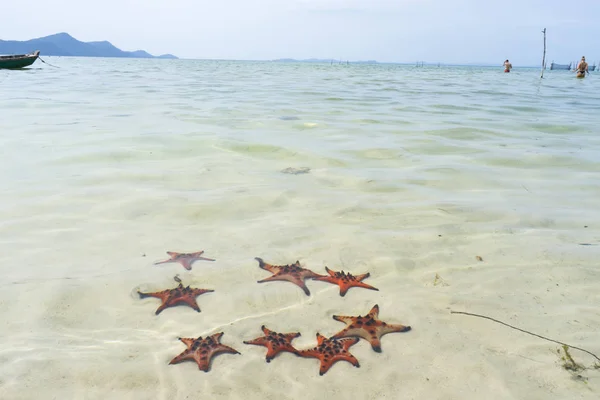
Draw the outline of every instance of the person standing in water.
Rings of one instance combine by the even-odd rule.
[[[511,68],[512,70],[512,65],[509,61],[508,58],[506,61],[505,59],[504,65],[505,69],[504,72],[506,73],[510,72]]]
[[[579,63],[578,62],[577,69],[577,77],[579,78],[584,78],[587,72],[589,75],[589,71],[587,62],[585,61],[585,57],[584,55]]]

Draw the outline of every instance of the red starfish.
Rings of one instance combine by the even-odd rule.
[[[310,295],[310,291],[306,286],[304,280],[313,278],[322,277],[322,275],[317,274],[307,269],[301,268],[299,261],[294,264],[277,266],[266,263],[260,258],[256,257],[255,260],[259,261],[259,267],[273,273],[271,277],[258,281],[258,283],[273,281],[280,281],[284,280],[292,282],[304,290],[306,295]]]
[[[163,303],[158,308],[155,313],[157,315],[165,309],[181,303],[186,304],[198,312],[200,312],[200,309],[196,301],[196,297],[205,293],[214,292],[214,290],[194,288],[190,288],[190,286],[184,287],[180,282],[178,287],[157,292],[147,293],[138,292],[140,298],[153,297],[161,299]]]
[[[369,277],[370,273],[361,274],[361,275],[354,276],[350,273],[345,273],[344,271],[338,272],[333,271],[325,267],[326,271],[328,272],[329,276],[325,276],[313,279],[320,281],[323,281],[339,285],[340,289],[340,296],[344,296],[350,287],[360,287],[364,288],[378,291],[378,289],[362,282],[361,281]]]
[[[279,352],[285,351],[297,354],[297,350],[292,346],[291,341],[302,335],[299,333],[290,333],[284,334],[275,332],[268,329],[263,325],[260,327],[266,336],[259,337],[250,341],[244,341],[245,344],[258,345],[264,346],[267,348],[266,361],[268,364]]]
[[[198,364],[199,369],[205,372],[209,370],[212,357],[220,353],[240,354],[238,351],[230,347],[220,343],[220,339],[224,332],[220,332],[206,337],[204,340],[201,336],[196,339],[192,338],[179,338],[188,348],[170,361],[169,364],[174,364],[179,363],[185,360],[192,359]]]
[[[380,337],[388,333],[395,332],[406,332],[411,330],[411,327],[398,324],[393,325],[383,322],[378,319],[379,309],[378,305],[375,305],[366,316],[350,317],[352,316],[332,316],[335,320],[346,323],[347,327],[338,333],[332,336],[332,338],[340,338],[357,336],[369,341],[374,351],[381,352],[381,346]]]
[[[167,254],[170,255],[170,258],[166,260],[154,263],[154,265],[162,264],[164,263],[179,262],[185,269],[190,270],[192,269],[192,265],[195,261],[200,260],[215,261],[215,259],[207,258],[201,256],[205,251],[201,251],[193,253],[179,253],[175,252],[167,251]]]
[[[316,358],[321,361],[319,373],[321,376],[327,372],[336,361],[343,360],[349,362],[356,367],[360,367],[358,360],[348,351],[348,348],[355,344],[359,341],[359,338],[354,338],[336,339],[332,338],[328,339],[318,333],[317,334],[317,347],[311,349],[298,351],[297,354],[302,357],[309,358]]]

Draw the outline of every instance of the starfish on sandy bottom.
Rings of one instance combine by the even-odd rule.
[[[327,338],[317,333],[317,347],[310,349],[297,351],[297,354],[302,357],[309,358],[316,358],[320,360],[320,367],[319,374],[322,376],[329,370],[334,363],[341,360],[349,362],[356,367],[360,367],[358,360],[348,351],[349,347],[355,344],[359,341],[359,338],[349,338],[341,339]]]
[[[355,276],[350,273],[346,273],[343,271],[337,272],[333,271],[326,267],[325,268],[329,275],[317,278],[314,278],[314,280],[327,282],[339,285],[340,289],[340,296],[344,297],[349,288],[354,287],[360,287],[377,291],[380,290],[361,281],[370,276],[370,273],[367,273]]]
[[[213,292],[215,290],[194,288],[190,288],[190,286],[184,287],[182,283],[181,283],[175,288],[156,292],[146,293],[138,291],[140,298],[154,297],[162,300],[162,304],[158,308],[155,313],[157,315],[165,309],[180,304],[186,304],[198,312],[200,312],[200,309],[196,301],[196,297],[205,293]]]
[[[294,333],[287,333],[285,334],[272,331],[268,329],[262,324],[261,328],[265,335],[252,340],[242,342],[245,344],[265,346],[267,348],[266,361],[268,364],[279,352],[290,352],[297,355],[297,350],[292,346],[291,341],[296,338],[302,335],[298,332]]]
[[[201,336],[196,339],[192,338],[179,338],[188,348],[170,361],[169,364],[174,364],[179,363],[185,360],[194,360],[197,364],[200,370],[207,372],[209,371],[212,358],[216,355],[221,353],[240,354],[238,351],[228,346],[222,344],[219,342],[224,332],[220,332],[206,337],[204,340]]]
[[[259,261],[259,267],[273,273],[273,276],[258,281],[258,283],[273,281],[288,281],[293,283],[302,288],[306,295],[310,295],[310,292],[304,281],[307,279],[322,277],[322,275],[317,274],[307,269],[301,267],[299,261],[294,264],[277,266],[266,263],[260,258],[256,257],[255,260]]]
[[[200,256],[205,252],[201,251],[192,253],[179,253],[175,252],[167,251],[167,253],[170,257],[169,259],[161,261],[154,263],[154,265],[162,264],[166,263],[177,262],[181,264],[185,269],[190,270],[192,269],[192,264],[198,260],[215,261],[215,259],[208,258]]]
[[[374,351],[381,352],[381,346],[380,337],[388,333],[395,332],[406,332],[411,330],[411,327],[398,324],[393,325],[380,321],[378,317],[379,311],[378,305],[375,305],[367,315],[354,317],[350,316],[340,316],[334,315],[333,319],[347,324],[347,327],[338,333],[332,336],[332,338],[359,337],[369,341]]]

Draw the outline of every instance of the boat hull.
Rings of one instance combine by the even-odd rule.
[[[32,54],[20,55],[4,56],[0,56],[0,69],[19,69],[27,67],[31,65],[38,59],[40,51],[36,51]]]

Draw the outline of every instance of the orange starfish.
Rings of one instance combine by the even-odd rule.
[[[153,264],[156,265],[166,263],[177,262],[181,264],[185,269],[190,270],[192,269],[192,265],[195,261],[200,260],[215,261],[215,259],[207,258],[201,256],[205,251],[201,251],[192,253],[179,253],[175,252],[167,251],[167,253],[170,257],[169,259],[160,261]]]
[[[307,279],[322,277],[322,275],[317,274],[307,269],[301,268],[299,261],[294,264],[277,266],[266,263],[260,258],[256,257],[255,260],[259,261],[259,267],[273,273],[271,277],[258,281],[258,283],[273,281],[288,281],[293,283],[302,288],[306,295],[310,295],[310,292],[304,281]]]
[[[344,297],[349,288],[354,287],[360,287],[364,288],[378,291],[379,289],[369,285],[362,282],[361,281],[369,277],[371,273],[367,273],[355,276],[350,273],[345,273],[344,271],[338,272],[333,271],[325,267],[326,271],[328,272],[329,276],[325,276],[317,278],[314,278],[314,280],[323,281],[339,285],[340,289],[340,296]]]
[[[198,312],[200,312],[200,309],[196,301],[196,297],[205,293],[214,292],[214,290],[194,288],[190,288],[190,286],[184,287],[182,283],[181,283],[175,288],[156,292],[146,293],[138,291],[140,298],[154,297],[162,300],[162,304],[158,308],[155,313],[157,315],[165,309],[180,304],[186,304]]]
[[[332,338],[340,338],[357,336],[369,341],[374,351],[381,352],[381,346],[380,337],[388,333],[395,332],[406,332],[411,330],[411,327],[398,324],[393,325],[383,322],[378,319],[379,309],[377,303],[366,316],[359,316],[355,317],[347,316],[338,316],[334,315],[333,319],[347,324],[347,328],[332,336]]]
[[[360,339],[354,338],[336,339],[332,338],[328,339],[318,333],[317,334],[317,347],[311,349],[298,351],[297,354],[302,357],[309,358],[316,358],[320,360],[320,368],[319,373],[321,376],[327,372],[335,362],[342,360],[347,361],[356,367],[360,367],[358,360],[348,351],[348,348],[357,343]]]
[[[192,359],[197,363],[200,370],[207,372],[210,368],[211,360],[213,356],[221,353],[240,354],[238,351],[230,347],[220,343],[220,339],[224,332],[220,332],[212,335],[205,338],[199,337],[197,339],[189,338],[179,338],[188,348],[170,361],[169,364],[174,364],[179,363],[185,360]]]
[[[299,332],[295,333],[290,333],[284,334],[275,332],[268,329],[263,324],[261,328],[265,335],[249,341],[242,342],[246,344],[265,346],[267,348],[266,361],[268,364],[279,353],[285,351],[297,354],[297,350],[292,346],[291,341],[296,338],[302,335]]]

